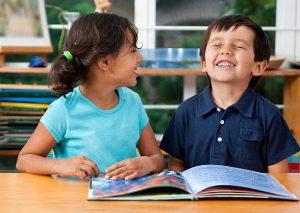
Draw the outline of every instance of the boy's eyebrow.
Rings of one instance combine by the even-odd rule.
[[[213,42],[217,41],[222,40],[221,37],[216,37],[210,40],[209,41],[209,42]]]
[[[243,39],[241,39],[238,38],[233,40],[235,42],[239,42],[243,43],[247,45],[249,45],[249,43]],[[213,38],[213,39],[209,41],[209,43],[217,41],[224,40],[220,37],[217,37]]]
[[[245,44],[248,45],[250,44],[245,40],[243,39],[236,39],[233,41],[238,42],[240,42]]]

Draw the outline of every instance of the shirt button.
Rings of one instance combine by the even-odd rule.
[[[220,120],[220,124],[224,124],[224,120]]]
[[[219,113],[221,110],[221,109],[217,107],[216,111],[217,110]]]
[[[218,137],[217,140],[218,142],[222,142],[222,137]]]

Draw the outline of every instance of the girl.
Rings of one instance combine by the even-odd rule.
[[[61,97],[50,105],[31,137],[19,154],[16,166],[18,170],[25,172],[46,175],[57,174],[64,177],[76,176],[82,179],[91,176],[98,176],[100,172],[106,172],[106,177],[114,180],[121,179],[131,179],[151,173],[163,171],[164,162],[148,119],[139,96],[124,86],[136,86],[137,70],[143,58],[137,50],[137,30],[127,19],[114,14],[102,13],[94,13],[83,16],[74,22],[68,34],[64,53],[55,60],[50,71],[50,85]],[[53,147],[56,159],[50,159],[46,157]],[[137,157],[136,146],[141,156]]]

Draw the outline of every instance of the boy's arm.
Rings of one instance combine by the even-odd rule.
[[[287,173],[288,171],[288,160],[286,159],[283,160],[277,163],[270,166],[268,166],[268,172],[271,173]]]
[[[168,165],[168,170],[172,171],[181,172],[185,170],[185,168],[184,161],[174,157],[170,156],[169,167]]]

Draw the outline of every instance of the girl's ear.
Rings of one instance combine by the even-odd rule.
[[[265,59],[264,61],[254,62],[256,63],[253,72],[252,70],[252,75],[255,76],[261,76],[265,71],[268,63]]]
[[[205,59],[204,61],[201,57],[200,61],[200,65],[202,73],[203,72],[207,72],[206,65]]]
[[[96,61],[98,68],[99,66],[100,70],[104,71],[108,71],[109,70],[108,66],[108,62],[106,58],[102,59],[97,60],[97,63]]]

